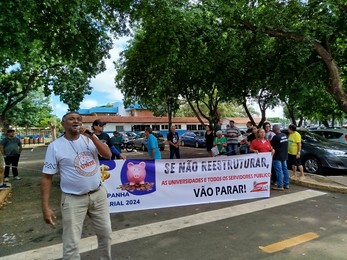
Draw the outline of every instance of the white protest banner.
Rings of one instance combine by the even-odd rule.
[[[110,212],[120,212],[160,208],[216,202],[250,199],[269,197],[270,193],[270,181],[272,158],[271,153],[259,153],[234,156],[213,157],[192,159],[158,160],[154,161],[150,160],[130,160],[100,161],[103,183],[108,192],[108,196]]]

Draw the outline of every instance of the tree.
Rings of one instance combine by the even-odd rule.
[[[109,51],[112,46],[112,33],[125,32],[127,17],[122,15],[119,11],[128,9],[128,0],[116,4],[111,1],[82,0],[70,1],[54,1],[48,0],[40,1],[30,0],[26,1],[14,0],[0,2],[0,63],[1,67],[0,74],[0,101],[4,105],[0,113],[0,124],[7,120],[8,112],[25,99],[29,93],[43,86],[46,97],[52,93],[60,96],[61,100],[68,105],[70,110],[77,110],[85,94],[90,94],[91,88],[89,84],[90,79],[105,69],[104,58],[109,58]]]
[[[134,39],[127,50],[122,53],[120,61],[116,65],[118,72],[116,84],[121,90],[125,97],[126,103],[138,102],[155,111],[164,106],[178,108],[179,98],[182,97],[189,105],[202,124],[202,116],[212,123],[215,123],[219,117],[218,104],[230,100],[232,96],[223,94],[218,90],[225,83],[224,68],[226,63],[225,52],[230,51],[230,45],[224,45],[229,41],[229,37],[237,37],[232,34],[223,34],[222,28],[218,26],[218,22],[204,10],[188,4],[189,1],[154,1],[146,8],[142,9],[141,29],[136,30]],[[208,107],[208,111],[205,115],[200,106]]]
[[[321,0],[303,1],[298,0],[294,1],[279,1],[265,0],[260,3],[253,1],[219,1],[213,2],[221,6],[220,19],[233,28],[237,28],[259,32],[279,39],[292,40],[301,44],[304,49],[309,46],[316,54],[320,58],[326,69],[325,85],[326,89],[336,101],[341,110],[347,113],[347,96],[342,84],[341,76],[346,74],[345,60],[347,47],[345,42],[347,30],[347,5],[342,1],[325,1]]]

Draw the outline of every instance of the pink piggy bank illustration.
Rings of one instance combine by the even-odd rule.
[[[146,171],[145,166],[146,166],[145,162],[141,162],[138,164],[137,165],[132,163],[133,162],[129,162],[127,165],[127,178],[129,182],[130,185],[140,184],[144,184],[144,182],[146,175]]]

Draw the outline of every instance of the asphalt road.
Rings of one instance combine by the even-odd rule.
[[[290,190],[283,192],[272,191],[269,199],[249,200],[150,210],[110,214],[115,238],[112,249],[113,259],[149,259],[153,260],[172,259],[190,260],[231,259],[346,259],[347,251],[346,245],[347,237],[347,194],[313,191],[304,187],[291,185]],[[60,250],[61,236],[61,226],[59,208],[60,193],[58,179],[54,179],[54,186],[51,203],[58,216],[56,228],[52,228],[43,222],[41,212],[39,190],[39,182],[45,147],[23,151],[20,162],[20,173],[22,180],[13,182],[13,193],[7,205],[0,210],[0,258],[18,253],[43,247],[52,246]],[[206,157],[206,151],[201,149],[181,147],[182,157]],[[82,236],[86,242],[94,233],[87,217]],[[95,250],[85,250],[81,259],[96,259]],[[128,158],[148,158],[146,153],[140,152],[127,153]],[[163,158],[168,158],[168,151],[163,151]],[[39,257],[30,259],[51,259]]]

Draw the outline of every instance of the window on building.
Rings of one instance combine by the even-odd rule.
[[[164,130],[168,130],[168,125],[161,125],[161,129]]]
[[[187,124],[187,129],[188,131],[192,131],[197,130],[197,125],[196,124],[192,125],[193,124]]]
[[[119,132],[123,132],[124,130],[124,126],[115,126],[115,130]]]
[[[182,129],[181,125],[175,125],[176,127],[176,129]]]
[[[152,130],[155,131],[160,131],[160,125],[152,125]]]
[[[205,125],[200,125],[202,124],[198,125],[198,130],[205,130]]]
[[[149,125],[135,125],[131,128],[134,129],[131,131],[145,131],[146,128],[151,126]]]

